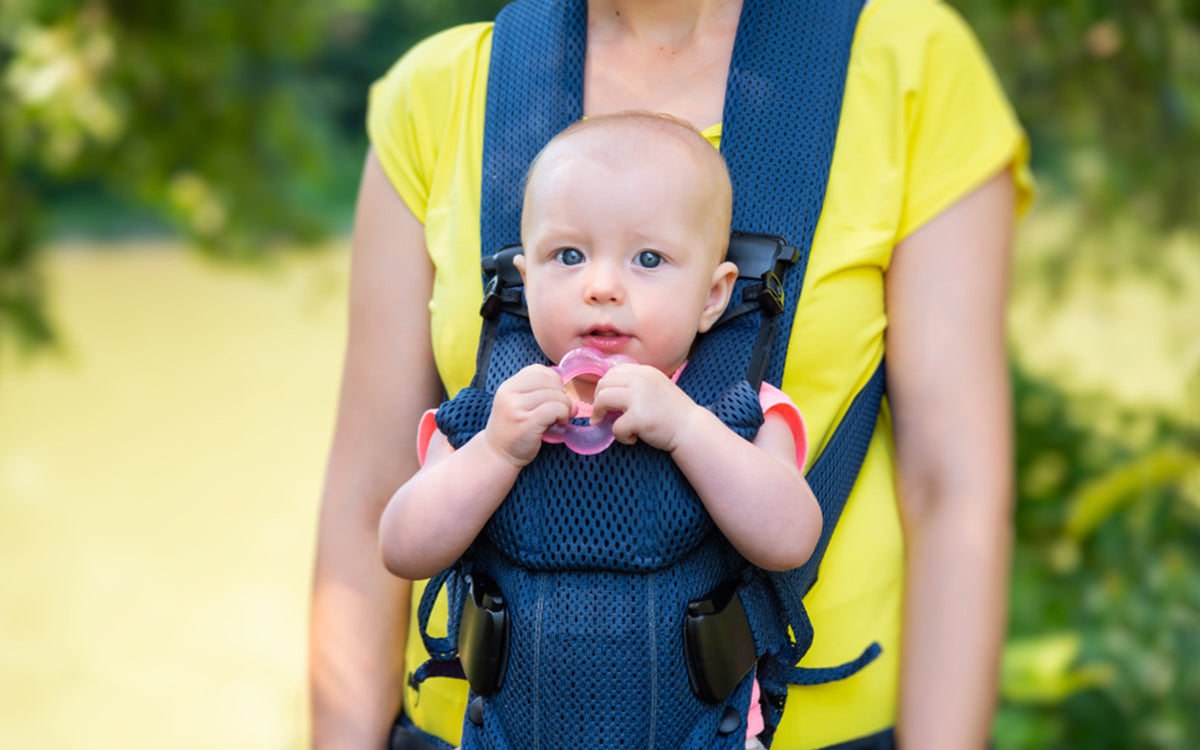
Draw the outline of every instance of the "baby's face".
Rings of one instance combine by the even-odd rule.
[[[582,154],[564,154],[538,168],[528,190],[523,226],[524,260],[518,263],[525,278],[525,290],[533,331],[543,351],[555,363],[570,349],[588,345],[608,354],[622,353],[671,375],[685,360],[696,334],[709,328],[725,307],[736,271],[731,263],[720,263],[728,236],[713,237],[712,220],[706,220],[710,191],[697,183],[696,171],[685,164],[652,162],[616,167]]]

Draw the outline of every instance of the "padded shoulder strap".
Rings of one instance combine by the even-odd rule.
[[[801,257],[784,278],[786,308],[766,374],[766,380],[780,386],[791,328],[802,287],[813,236],[822,209],[838,127],[851,43],[864,0],[815,0],[776,2],[769,0],[746,0],[743,7],[728,80],[723,117],[721,149],[730,168],[734,196],[733,227],[741,231],[780,235],[800,250]]]
[[[481,255],[490,256],[504,246],[519,243],[525,172],[535,156],[553,136],[582,117],[584,56],[586,43],[586,0],[519,0],[506,6],[496,18],[490,59],[484,130],[481,215]]]

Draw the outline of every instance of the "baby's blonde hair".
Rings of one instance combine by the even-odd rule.
[[[594,116],[574,123],[552,138],[532,162],[527,173],[522,229],[524,235],[524,216],[528,215],[529,189],[543,163],[555,158],[562,149],[569,149],[566,153],[578,153],[577,149],[570,149],[581,138],[587,138],[587,153],[608,166],[619,169],[628,165],[651,163],[662,156],[658,148],[667,139],[684,147],[692,158],[702,185],[708,186],[707,197],[712,200],[703,213],[710,226],[711,237],[721,260],[727,250],[732,210],[732,188],[727,166],[719,151],[688,121],[668,114],[636,110]]]

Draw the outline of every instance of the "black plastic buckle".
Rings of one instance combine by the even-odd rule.
[[[799,250],[780,236],[735,231],[731,235],[727,258],[738,266],[740,278],[760,280],[761,284],[757,292],[757,298],[766,314],[777,315],[784,310],[784,289],[782,279],[787,267],[799,261]]]
[[[523,280],[513,261],[516,256],[524,253],[521,244],[505,245],[493,255],[482,257],[481,264],[483,274],[488,278],[484,291],[484,298],[480,311],[481,316],[488,320],[495,320],[499,315],[503,306],[503,292],[507,287],[522,286]]]
[[[502,307],[502,287],[498,276],[494,276],[488,280],[484,290],[484,299],[480,311],[480,315],[487,320],[495,320],[500,314]]]
[[[778,272],[773,270],[764,275],[758,297],[765,313],[771,315],[777,315],[784,310],[784,292],[782,280]]]
[[[697,697],[711,704],[720,704],[727,700],[737,685],[752,669],[756,661],[755,645],[748,618],[738,593],[742,586],[740,581],[728,581],[720,585],[703,599],[688,604],[684,624],[684,637],[687,669],[690,686]]]
[[[465,575],[468,591],[459,627],[458,645],[460,662],[471,688],[477,695],[490,696],[502,687],[506,670],[509,650],[510,626],[505,601],[494,581],[478,571]]]

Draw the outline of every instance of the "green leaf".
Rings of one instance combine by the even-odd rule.
[[[1082,637],[1072,630],[1012,641],[1006,646],[1002,663],[1001,694],[1007,700],[1019,703],[1059,703],[1075,692],[1106,686],[1116,677],[1112,665],[1102,664],[1073,665],[1078,660],[1082,645]]]
[[[1180,480],[1189,472],[1200,468],[1200,453],[1175,447],[1165,447],[1148,453],[1130,463],[1123,465],[1084,484],[1068,502],[1065,531],[1070,540],[1080,541],[1086,538],[1108,517],[1145,494],[1147,490],[1164,486]]]

